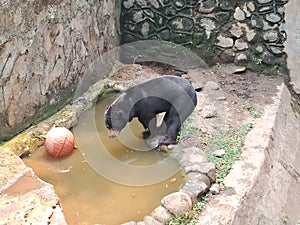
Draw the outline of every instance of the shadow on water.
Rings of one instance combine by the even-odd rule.
[[[164,180],[148,185],[130,185],[130,179],[143,182],[143,177],[153,177],[157,176],[159,181],[163,176],[154,169],[153,174],[151,174],[151,166],[167,160],[168,155],[155,150],[147,151],[137,151],[125,146],[117,139],[108,139],[106,130],[104,124],[103,114],[106,106],[112,102],[115,97],[111,96],[101,100],[95,108],[83,114],[80,119],[78,124],[74,129],[76,140],[79,144],[80,150],[76,150],[68,157],[57,159],[51,157],[45,152],[43,148],[23,160],[27,165],[31,167],[40,178],[54,185],[56,192],[60,199],[67,222],[73,225],[80,224],[96,224],[117,225],[132,220],[138,221],[143,219],[144,216],[152,212],[155,207],[159,206],[162,197],[179,189],[180,185],[184,183],[184,178],[183,173],[179,170],[179,166],[173,175],[164,178]],[[106,179],[111,175],[102,174],[90,164],[85,155],[93,152],[106,151],[117,163],[108,166],[109,173],[118,174],[112,179]],[[148,170],[147,174],[129,174],[129,185],[124,185],[124,181],[118,182],[118,176],[122,177],[126,176],[127,170],[123,171],[124,164],[141,170],[148,166]],[[143,128],[136,120],[127,125],[136,137],[137,141]],[[96,128],[97,132],[89,132],[94,125]],[[95,156],[93,161],[105,162],[100,160]],[[97,144],[96,140],[100,141],[102,145]],[[169,167],[175,167],[171,162]],[[128,128],[122,133],[127,133]],[[168,164],[164,167],[167,169]]]

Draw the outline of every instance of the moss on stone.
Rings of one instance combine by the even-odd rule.
[[[29,128],[16,136],[2,145],[0,147],[4,148],[8,148],[18,156],[24,156],[29,154],[35,151],[39,147],[43,145],[44,141],[43,135],[44,135],[49,131],[51,127],[56,126],[63,126],[70,129],[76,124],[78,119],[83,112],[89,109],[96,104],[100,96],[103,96],[112,91],[120,91],[120,88],[113,83],[109,84],[105,81],[101,80],[93,85],[78,99],[72,102],[72,104],[68,104],[70,97],[65,98],[65,107],[59,111],[60,104],[58,103],[52,106],[48,113],[43,115],[42,117],[35,121],[36,125]]]
[[[42,145],[44,140],[43,139],[41,136],[42,135],[40,132],[28,131],[24,131],[11,140],[7,142],[3,145],[0,147],[4,148],[8,148],[12,151],[18,156],[21,156],[29,154],[35,151],[38,147]]]

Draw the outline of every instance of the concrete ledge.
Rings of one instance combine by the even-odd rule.
[[[0,217],[0,224],[31,224],[52,225],[57,224],[62,225],[66,224],[62,210],[59,204],[59,200],[54,190],[53,186],[41,180],[33,173],[32,169],[26,166],[23,161],[8,149],[0,149]]]
[[[300,122],[293,111],[291,105],[291,96],[285,85],[278,86],[278,93],[274,100],[274,104],[265,106],[265,111],[262,117],[257,120],[253,128],[247,136],[242,152],[240,160],[235,163],[230,173],[226,178],[224,182],[227,188],[225,191],[218,195],[212,197],[199,217],[198,225],[227,225],[231,224],[238,225],[242,224],[249,225],[275,225],[283,224],[283,217],[287,224],[296,224],[296,221],[300,219],[298,210],[300,207],[300,178],[299,174],[300,170],[300,165],[297,159],[300,159]]]

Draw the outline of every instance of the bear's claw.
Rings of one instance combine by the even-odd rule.
[[[143,139],[147,139],[151,136],[151,132],[148,130],[142,132],[143,138]]]

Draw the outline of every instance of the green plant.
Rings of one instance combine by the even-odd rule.
[[[268,53],[264,52],[260,54],[256,57],[254,56],[253,55],[253,60],[256,65],[261,65],[263,61],[263,60],[267,54]]]
[[[137,64],[135,67],[134,67],[136,71],[141,71],[142,70],[142,66]]]
[[[229,126],[225,128],[218,128],[215,132],[210,139],[208,148],[207,149],[208,158],[215,163],[217,171],[216,177],[217,175],[216,183],[220,183],[223,182],[224,178],[229,172],[235,160],[239,157],[242,146],[246,135],[253,126],[251,123],[248,123],[236,128]],[[203,199],[195,204],[192,210],[176,215],[167,222],[167,225],[194,225],[197,223],[199,215],[208,200],[208,197],[212,194],[209,192],[201,198]],[[192,126],[192,119],[188,118],[184,124],[183,128],[181,132],[178,136],[179,139],[191,134],[193,135],[196,133],[195,130]],[[221,149],[225,150],[225,155],[222,157],[218,157],[212,154],[212,152],[217,149]]]
[[[211,138],[208,145],[207,152],[208,159],[214,163],[216,167],[216,183],[222,183],[225,177],[230,171],[234,162],[239,158],[240,152],[246,135],[252,127],[251,123],[245,124],[237,128],[229,126],[225,128],[218,128]],[[213,154],[213,150],[214,151],[218,149],[222,149],[226,153],[221,157],[217,156]]]
[[[202,197],[201,201],[200,201],[194,205],[193,209],[190,211],[185,212],[180,214],[175,215],[175,217],[171,218],[167,223],[167,225],[194,225],[197,223],[197,219],[199,215],[207,201],[207,195],[206,195]]]
[[[195,137],[197,134],[197,127],[194,126],[192,122],[193,122],[193,118],[191,116],[187,118],[183,124],[181,129],[178,134],[177,139],[179,141],[181,141],[188,138]]]
[[[223,65],[219,62],[217,62],[216,65],[217,68],[221,68],[222,66]]]
[[[167,223],[169,225],[193,225],[189,222],[191,221],[191,217],[190,212],[183,212],[185,213],[175,215],[174,217],[170,219]]]
[[[283,224],[287,224],[288,220],[289,220],[288,216],[284,215],[282,216],[280,217],[282,218],[280,218],[283,223]]]
[[[246,111],[247,110],[252,117],[255,118],[259,118],[260,116],[257,112],[253,106],[246,106],[244,107]]]

